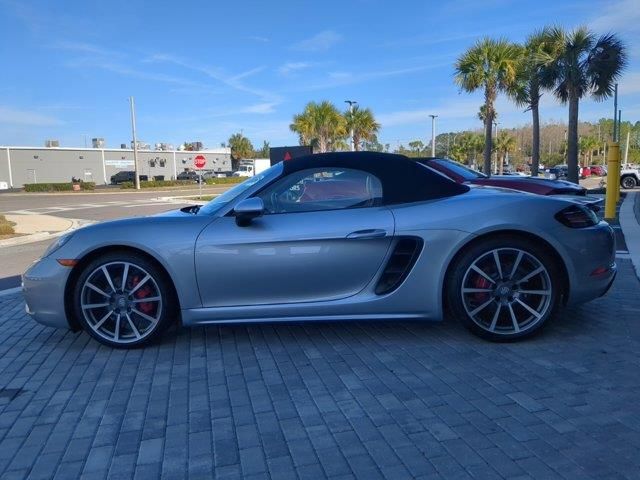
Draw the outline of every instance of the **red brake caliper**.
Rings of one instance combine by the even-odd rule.
[[[478,275],[473,283],[475,288],[483,289],[490,288],[490,283],[487,279],[482,276]],[[485,301],[489,295],[489,293],[479,292],[474,295],[475,300],[479,302]]]
[[[147,297],[151,295],[152,291],[149,285],[144,285],[137,290],[134,294],[135,299],[142,299]],[[142,302],[137,304],[137,308],[144,313],[149,314],[153,311],[153,303],[149,302]],[[139,276],[134,276],[132,280],[132,284],[131,288],[134,288],[138,284],[140,280]]]

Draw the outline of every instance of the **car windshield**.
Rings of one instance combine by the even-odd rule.
[[[451,171],[456,174],[462,177],[466,180],[471,180],[479,178],[487,178],[484,174],[455,161],[443,159],[435,159],[430,162],[440,165],[444,168]]]
[[[256,175],[251,177],[227,191],[213,199],[201,208],[198,213],[210,215],[215,213],[253,186],[264,181],[269,182],[279,176],[282,172],[282,164],[281,162],[273,166]]]

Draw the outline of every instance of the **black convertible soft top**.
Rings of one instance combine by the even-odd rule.
[[[469,191],[469,187],[455,182],[440,174],[431,170],[403,155],[373,152],[331,152],[300,157],[283,162],[283,175],[307,169],[322,167],[349,168],[368,172],[377,177],[382,183],[384,203],[391,204],[408,203],[458,195]]]

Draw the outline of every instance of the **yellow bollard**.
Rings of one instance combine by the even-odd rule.
[[[616,218],[616,206],[619,200],[620,190],[620,151],[618,142],[610,142],[608,147],[607,158],[607,180],[606,187],[605,210],[605,219],[612,220]]]

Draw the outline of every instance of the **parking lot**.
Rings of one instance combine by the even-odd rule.
[[[562,312],[540,336],[517,344],[494,344],[477,339],[451,319],[441,323],[391,321],[227,326],[189,329],[173,328],[154,346],[129,352],[101,346],[87,335],[56,330],[35,323],[25,313],[20,292],[0,295],[0,476],[4,478],[336,478],[507,478],[636,478],[640,467],[640,375],[640,336],[638,282],[627,253],[620,252],[618,276],[608,296]],[[3,197],[3,211],[16,211],[10,199],[25,211],[93,221],[127,215],[142,215],[179,207],[154,193],[130,194],[126,197],[92,196],[70,202],[68,196],[31,197],[31,203],[16,197]],[[42,252],[48,241],[3,249],[0,261],[17,271]]]
[[[437,324],[407,322],[299,324],[182,329],[169,332],[160,344],[143,350],[121,351],[102,347],[84,334],[67,333],[38,325],[25,315],[20,294],[0,297],[0,327],[4,333],[0,349],[0,370],[4,385],[0,393],[0,473],[3,478],[72,478],[82,473],[89,478],[235,478],[636,478],[640,467],[640,403],[638,298],[638,282],[628,260],[621,260],[619,275],[609,296],[566,311],[540,337],[518,344],[489,344],[470,335],[453,321]]]

